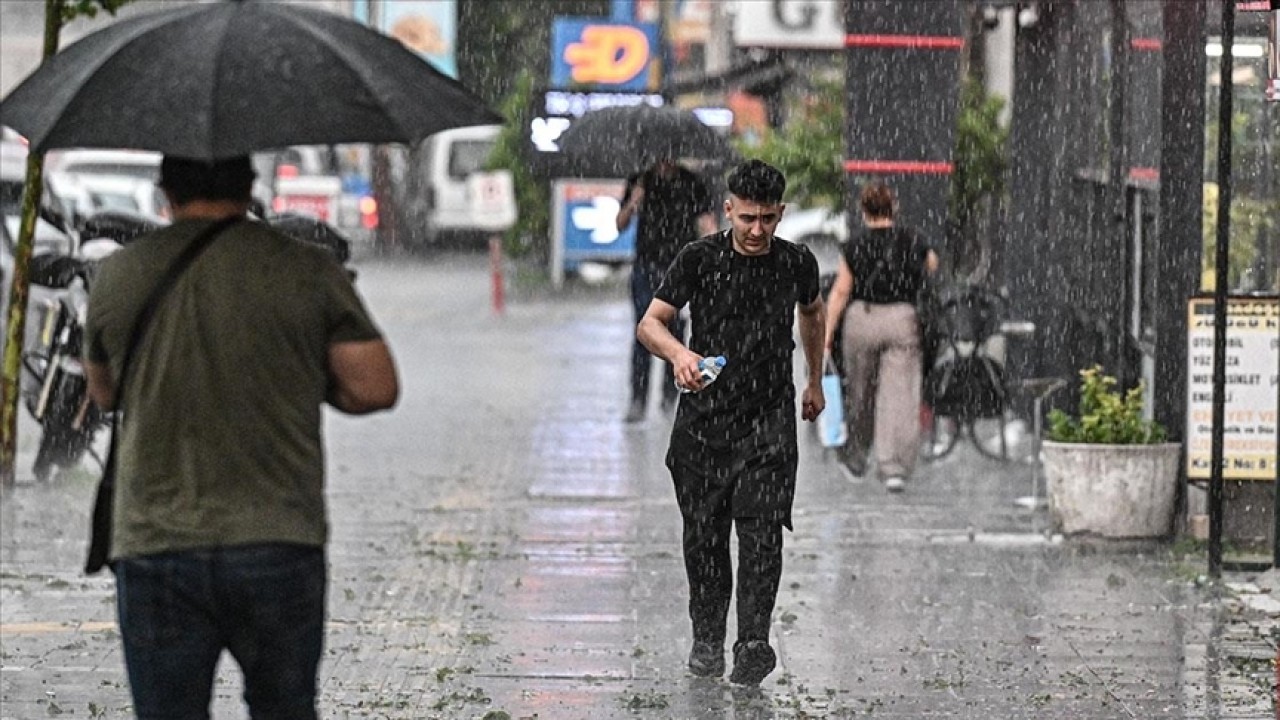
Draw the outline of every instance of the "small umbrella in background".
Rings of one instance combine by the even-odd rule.
[[[621,177],[650,166],[659,159],[671,158],[729,162],[737,159],[737,154],[724,136],[705,124],[691,111],[665,106],[639,105],[608,108],[589,112],[573,122],[560,139],[560,145],[570,167],[579,174]]]
[[[295,239],[316,245],[326,250],[341,264],[346,264],[351,258],[350,241],[339,231],[329,223],[310,216],[291,212],[267,217],[266,221],[270,226]]]
[[[393,39],[338,14],[293,4],[248,0],[197,4],[126,18],[81,39],[45,62],[0,102],[0,122],[23,134],[36,151],[73,147],[135,148],[206,160],[246,155],[254,151],[304,144],[415,142],[433,133],[450,128],[503,122],[478,97]]]

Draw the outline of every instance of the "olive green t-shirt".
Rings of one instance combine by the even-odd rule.
[[[327,351],[332,343],[373,340],[381,337],[344,269],[323,250],[286,237],[258,222],[244,220],[224,229],[184,273],[161,301],[134,356],[122,396],[111,552],[112,559],[171,551],[266,542],[284,542],[320,546],[327,540],[321,419],[328,384]],[[109,366],[117,385],[127,338],[146,298],[178,254],[210,221],[184,220],[139,239],[106,259],[94,281],[88,306],[86,357]]]

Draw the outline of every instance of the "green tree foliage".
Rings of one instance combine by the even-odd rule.
[[[787,201],[803,207],[826,207],[838,212],[843,208],[845,196],[844,145],[844,88],[842,78],[834,77],[815,80],[810,91],[798,99],[797,108],[783,128],[768,133],[758,147],[740,143],[739,150],[746,156],[757,157],[779,168],[787,178]]]
[[[556,16],[608,16],[611,2],[606,0],[461,0],[458,4],[458,40],[457,57],[460,80],[494,107],[499,107],[515,89],[520,72],[528,72],[542,84],[549,75],[551,27]],[[519,58],[518,64],[512,62],[511,58]]]
[[[990,197],[1001,198],[1006,190],[1006,177],[1008,166],[1007,147],[1008,133],[998,120],[1005,104],[1001,98],[987,94],[980,80],[971,77],[963,85],[955,138],[954,169],[949,198],[949,212],[951,220],[962,228],[968,226],[981,201]]]
[[[504,241],[505,250],[516,257],[532,252],[546,253],[546,241],[549,231],[550,197],[547,182],[533,173],[528,156],[529,141],[528,136],[530,99],[534,91],[533,74],[528,71],[521,71],[516,75],[514,88],[504,101],[500,110],[505,120],[505,125],[488,160],[488,169],[504,169],[511,172],[517,200],[518,216],[516,223],[508,232]]]

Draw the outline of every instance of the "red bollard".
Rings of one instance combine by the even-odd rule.
[[[499,316],[503,314],[505,305],[504,296],[504,282],[502,266],[502,258],[501,241],[499,236],[495,235],[489,239],[490,260],[492,283],[492,305],[494,313]]]

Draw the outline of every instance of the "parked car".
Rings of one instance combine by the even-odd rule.
[[[820,275],[824,282],[824,290],[834,278],[839,263],[841,246],[848,238],[846,215],[842,212],[837,213],[825,208],[793,209],[789,206],[785,211],[775,233],[778,237],[807,246],[814,254],[818,262]]]
[[[485,169],[489,157],[497,142],[501,127],[495,124],[450,129],[430,136],[413,149],[398,172],[397,180],[400,223],[410,244],[435,244],[452,241],[482,241],[490,235],[480,209],[471,196],[468,180],[472,175]]]
[[[16,246],[21,216],[21,209],[28,151],[25,144],[15,139],[1,139],[0,144],[0,337],[2,337],[8,322],[8,311]],[[46,190],[43,199],[45,207],[37,221],[33,241],[33,254],[49,253],[67,255],[75,249],[74,239],[66,226],[59,227],[55,222],[65,222],[58,210],[50,205],[54,200]],[[38,340],[40,321],[43,316],[43,310],[51,296],[48,292],[34,287],[30,292],[25,344],[29,347]]]
[[[84,219],[102,211],[123,211],[164,218],[170,216],[167,199],[154,181],[130,175],[118,175],[77,172],[50,171],[45,177],[46,185],[70,216],[73,224],[78,226]]]
[[[369,147],[365,145],[347,145],[313,146],[291,146],[280,150],[254,153],[253,164],[257,177],[253,194],[267,210],[275,214],[295,213],[305,215],[330,224],[357,244],[368,242],[378,225],[378,209],[370,181],[371,159]]]
[[[46,154],[46,171],[51,172],[85,175],[96,175],[129,176],[154,183],[158,181],[162,154],[150,151],[95,149],[73,149],[52,151]]]

